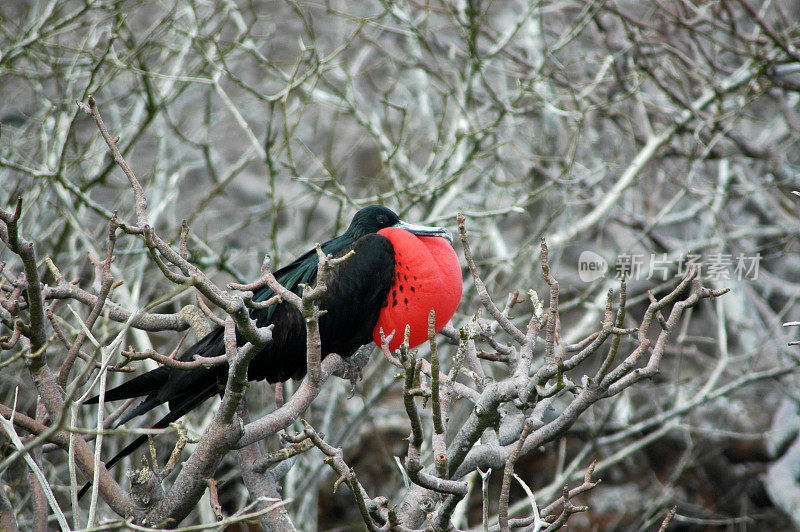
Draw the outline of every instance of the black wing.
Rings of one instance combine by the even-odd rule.
[[[206,390],[206,384],[217,379],[219,371],[200,370],[187,371],[161,367],[130,380],[115,388],[106,391],[105,400],[110,401],[147,396],[148,398],[121,420],[120,424],[146,412],[160,404],[180,398],[184,390],[199,389]],[[275,277],[281,284],[294,292],[299,294],[301,284],[311,283],[315,279],[318,265],[317,250],[313,249],[306,252],[291,263],[275,272]],[[217,327],[210,333],[186,349],[179,359],[189,362],[196,355],[212,357],[224,354],[223,327]],[[284,305],[278,304],[265,309],[252,309],[251,316],[259,326],[265,326],[273,322],[276,310]],[[345,237],[336,237],[321,246],[326,253],[335,253],[339,248],[346,247],[348,243]],[[269,287],[264,286],[254,294],[254,301],[265,301],[275,294]],[[99,395],[86,400],[87,404],[98,403]],[[213,392],[200,400],[213,396]],[[243,346],[243,339],[237,338]]]

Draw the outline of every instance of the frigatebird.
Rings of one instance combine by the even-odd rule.
[[[374,340],[380,346],[380,330],[387,336],[394,332],[389,348],[396,349],[403,340],[406,324],[410,326],[410,346],[415,347],[428,339],[428,317],[431,309],[435,310],[435,328],[437,332],[450,320],[458,305],[462,291],[461,271],[448,229],[409,224],[402,221],[390,208],[374,205],[358,210],[345,233],[320,245],[324,253],[338,257],[354,251],[353,256],[334,268],[327,282],[328,287],[320,302],[320,308],[325,311],[319,323],[323,357],[333,352],[348,358],[360,347]],[[105,402],[145,396],[143,401],[117,424],[122,424],[167,402],[170,411],[154,424],[152,428],[164,428],[222,390],[227,376],[227,365],[185,370],[163,366],[137,377],[105,393]],[[248,380],[266,380],[271,383],[302,378],[306,372],[306,326],[300,312],[287,302],[279,302],[265,309],[250,309],[250,315],[260,328],[274,323],[273,337],[250,362]],[[318,261],[316,250],[311,249],[275,273],[276,279],[285,287],[299,294],[303,285],[315,283]],[[217,328],[184,351],[179,360],[192,360],[195,355],[210,357],[224,355],[223,326]],[[110,467],[146,442],[146,436],[140,436],[106,463]],[[254,301],[265,301],[275,294],[266,285],[254,294]],[[244,345],[246,341],[237,331],[237,344]],[[86,403],[98,403],[98,397],[93,397]]]

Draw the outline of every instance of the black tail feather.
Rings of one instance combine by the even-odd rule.
[[[112,401],[152,395],[155,395],[167,381],[169,374],[169,367],[163,366],[136,377],[112,389],[106,391],[104,397],[104,401]],[[84,404],[96,404],[100,400],[98,395],[86,400]]]
[[[177,403],[173,401],[170,402],[170,412],[154,424],[151,428],[166,428],[171,423],[177,420],[200,404],[205,400],[214,395],[218,390],[216,382],[214,382],[201,389],[196,393],[184,396],[183,400]],[[147,441],[148,435],[141,435],[134,440],[108,461],[105,465],[108,470],[125,457],[132,453]],[[81,499],[91,486],[92,482],[87,482],[78,493],[78,499]],[[148,403],[151,399],[156,399],[151,397],[134,410],[134,412]],[[152,405],[138,413],[142,413],[156,406]],[[159,401],[155,404],[160,404],[164,401]]]
[[[143,401],[119,420],[113,428],[117,428],[131,419],[147,412],[159,405],[164,403],[166,401],[159,400],[157,396],[151,396]]]

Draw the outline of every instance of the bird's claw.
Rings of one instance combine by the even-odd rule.
[[[348,395],[348,399],[354,397],[357,382],[362,378],[362,371],[360,366],[350,357],[342,357],[344,364],[344,368],[343,377],[349,381],[351,386],[350,391]]]

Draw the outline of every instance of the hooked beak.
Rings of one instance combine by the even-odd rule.
[[[425,226],[407,223],[403,221],[399,221],[394,227],[398,227],[418,236],[441,237],[447,239],[452,245],[453,239],[449,230],[443,227]]]

